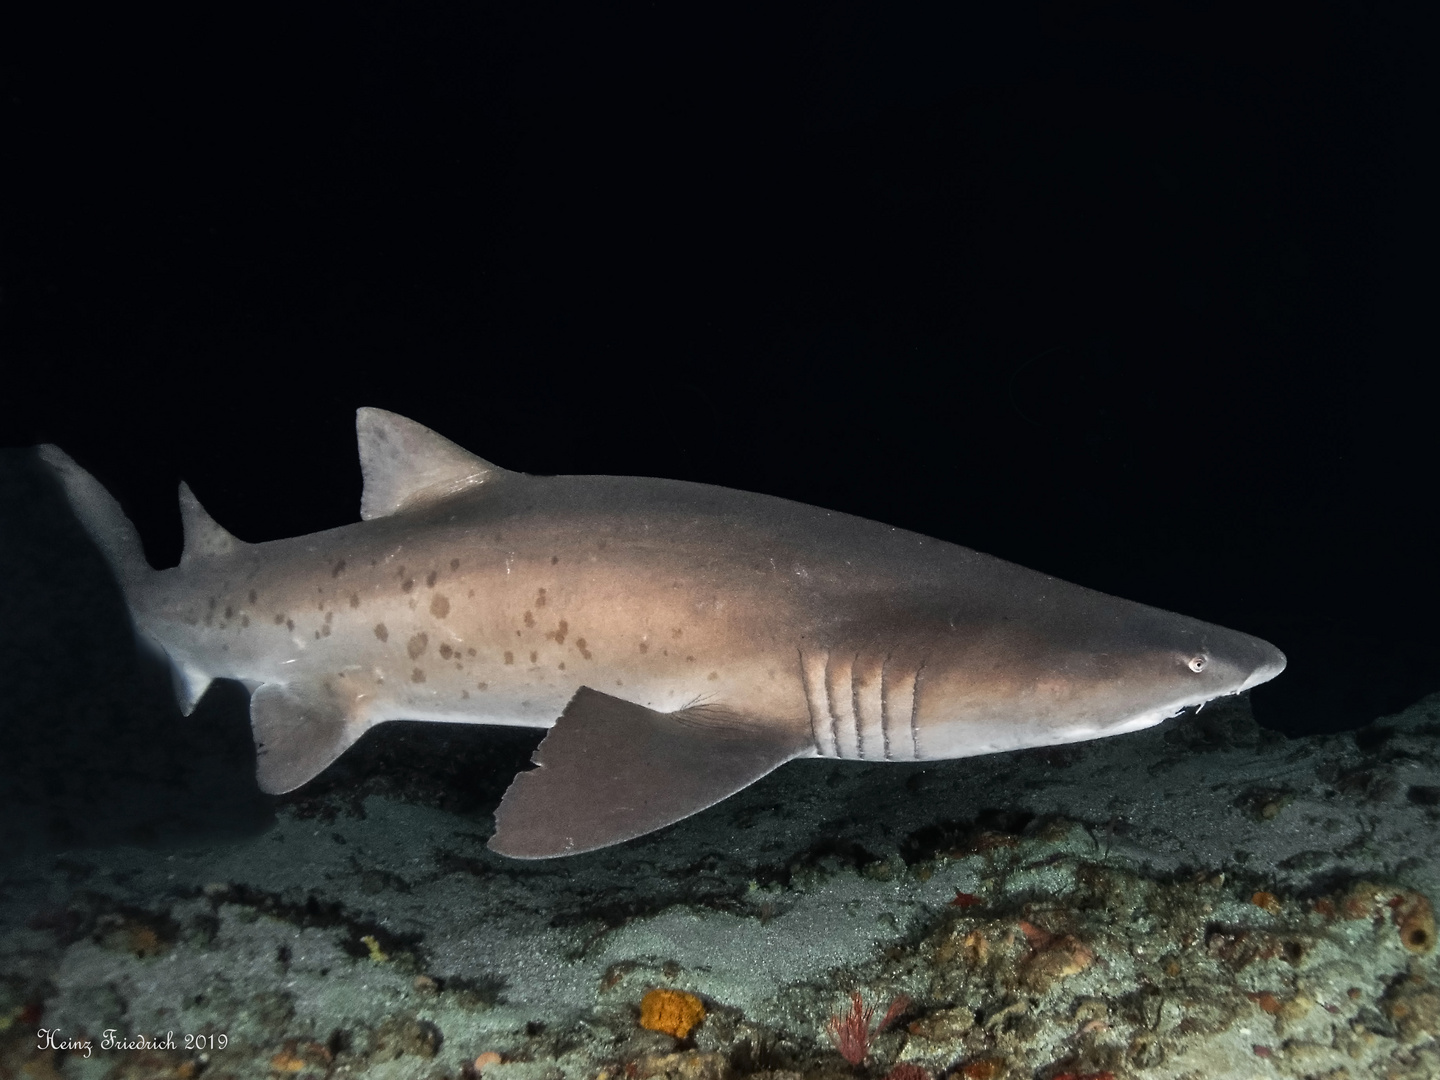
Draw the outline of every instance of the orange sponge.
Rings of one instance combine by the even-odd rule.
[[[682,1040],[705,1016],[705,1007],[698,997],[681,991],[666,989],[652,989],[644,995],[641,1002],[640,1025],[646,1029],[666,1033]]]

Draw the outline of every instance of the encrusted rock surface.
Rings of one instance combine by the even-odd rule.
[[[281,803],[270,826],[213,844],[34,851],[4,864],[0,961],[0,1075],[97,1077],[488,1076],[495,1080],[852,1075],[826,1028],[858,989],[874,1012],[863,1070],[879,1078],[900,1065],[955,1077],[1376,1077],[1430,1079],[1440,1074],[1440,986],[1434,928],[1437,805],[1424,794],[1440,785],[1440,701],[1431,700],[1355,734],[1285,742],[1255,728],[1240,700],[1151,732],[1060,750],[910,767],[798,763],[715,810],[649,839],[571,860],[520,864],[485,850],[486,815],[444,809],[431,786],[396,787],[419,736],[371,745],[348,773]],[[640,1000],[655,988],[685,991],[704,1001],[705,1018],[684,1041],[640,1026]],[[175,1032],[175,1048],[101,1049],[105,1029],[129,1039]],[[90,1039],[93,1051],[41,1048],[45,1029],[59,1046]]]

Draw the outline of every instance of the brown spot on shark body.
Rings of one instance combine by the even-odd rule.
[[[524,614],[523,621],[526,627],[533,627],[535,624],[535,620],[532,611],[527,609]]]
[[[411,681],[415,683],[422,683],[426,681],[426,675],[423,669],[416,667],[412,670]]]
[[[547,600],[546,589],[542,587],[538,589],[538,593],[534,603],[534,607],[538,608],[546,606]]]
[[[439,646],[438,650],[441,657],[448,660],[455,651],[448,643],[443,643]]]
[[[240,622],[241,627],[244,628],[248,627],[250,624],[250,620],[248,615],[242,615]]]
[[[575,645],[585,660],[592,660],[592,653],[588,650],[586,639],[582,637],[576,639]]]
[[[293,619],[287,618],[285,622],[288,631],[293,631],[295,626]]]
[[[358,593],[352,593],[349,599],[349,604],[351,608],[358,608],[360,601]]]
[[[530,661],[533,665],[538,662],[538,653],[533,650],[530,653]]]
[[[563,645],[568,633],[568,625],[567,621],[562,619],[558,622],[557,627],[554,631],[547,633],[546,637],[554,639],[557,644]]]
[[[256,604],[258,600],[258,595],[256,590],[252,589],[248,593],[248,602],[252,605]]]
[[[645,641],[638,642],[638,648],[641,653],[647,653],[649,648],[649,644]]]
[[[342,572],[343,573],[346,568],[346,560],[342,558],[336,562],[332,570],[332,578],[338,578]]]
[[[436,582],[438,575],[438,571],[433,570],[428,573],[426,580],[427,587],[433,588]]]
[[[285,615],[282,613],[278,613],[274,615],[274,620],[275,625],[283,625],[285,622]]]
[[[444,618],[448,616],[450,609],[450,603],[447,597],[443,594],[436,593],[432,598],[430,605],[430,611],[432,615],[437,618]]]
[[[458,570],[461,561],[457,558],[452,558],[450,561],[450,567],[452,571]]]
[[[512,665],[514,662],[514,653],[508,650],[504,652],[503,658],[506,665]]]
[[[388,629],[382,621],[374,626],[374,636],[383,643],[388,640]]]
[[[410,638],[407,644],[407,652],[411,659],[416,659],[423,654],[428,646],[428,635],[423,632],[414,635]]]
[[[403,592],[409,593],[414,587],[414,578],[407,578],[403,583],[401,587]]]

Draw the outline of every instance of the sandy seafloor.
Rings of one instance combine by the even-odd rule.
[[[188,720],[169,702],[163,671],[134,652],[115,591],[49,488],[19,454],[0,455],[0,494],[8,511],[0,538],[0,736],[0,1077],[487,1077],[503,1079],[885,1075],[905,1063],[938,1078],[1440,1077],[1440,986],[1431,899],[1440,899],[1440,695],[1354,733],[1288,740],[1255,726],[1244,698],[1221,702],[1147,732],[1070,747],[920,765],[795,762],[708,812],[638,841],[571,859],[518,863],[486,850],[495,804],[541,734],[410,723],[378,729],[311,786],[277,800],[256,793],[241,689],[218,685]],[[857,993],[893,1019],[858,1067],[841,1058],[825,1026]],[[685,1040],[639,1026],[641,996],[658,987],[696,995],[707,1013]],[[174,1036],[175,1049],[103,1049],[105,1030],[130,1039]],[[91,1039],[91,1051],[42,1048],[45,1030],[62,1045]]]

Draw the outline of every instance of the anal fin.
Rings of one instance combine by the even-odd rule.
[[[279,794],[295,789],[315,777],[352,745],[371,725],[367,719],[354,715],[349,700],[329,692],[326,687],[292,686],[268,683],[255,690],[250,703],[252,730],[257,756],[257,780],[260,788],[268,794]]]
[[[496,812],[497,829],[489,842],[490,849],[514,858],[541,858],[581,853],[632,839],[697,813],[731,795],[809,749],[808,734],[703,707],[666,714],[584,687],[579,689],[533,755],[537,768],[516,776]]]

